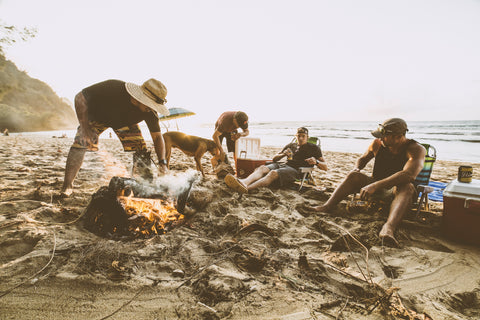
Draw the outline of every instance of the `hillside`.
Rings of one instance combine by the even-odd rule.
[[[63,99],[57,96],[55,92],[45,83],[37,79],[33,79],[24,72],[18,70],[15,64],[8,60],[0,53],[0,131],[7,127],[10,132],[43,131],[53,130],[72,129],[76,127],[77,123],[75,112],[69,104]]]

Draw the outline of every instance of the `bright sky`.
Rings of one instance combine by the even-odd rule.
[[[381,121],[387,117],[398,116],[410,120],[445,120],[480,119],[480,0],[290,0],[201,0],[134,0],[86,0],[78,1],[56,0],[0,0],[0,20],[18,27],[37,27],[37,37],[24,44],[18,44],[6,50],[7,57],[30,75],[47,83],[60,95],[72,100],[75,94],[86,86],[111,78],[119,79],[140,84],[152,76],[168,86],[168,107],[183,107],[196,112],[198,121],[213,122],[225,110],[242,110],[248,113],[251,121],[304,120],[364,120]]]

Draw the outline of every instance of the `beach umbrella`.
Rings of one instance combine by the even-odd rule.
[[[160,121],[171,120],[189,116],[194,115],[195,115],[195,113],[184,108],[177,107],[173,107],[168,109],[170,113],[168,116],[163,116],[159,117],[159,119]]]
[[[166,129],[168,131],[170,124],[167,120],[172,120],[181,118],[193,115],[195,115],[195,113],[184,108],[177,107],[173,107],[168,109],[170,113],[168,116],[161,116],[159,117],[159,121],[166,121],[162,123]],[[179,131],[178,123],[176,122],[177,131]],[[169,124],[167,126],[166,122],[167,123]]]

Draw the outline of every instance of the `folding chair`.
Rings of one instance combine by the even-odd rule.
[[[423,205],[425,211],[429,211],[428,194],[434,191],[433,187],[428,186],[431,174],[433,169],[433,165],[436,159],[436,149],[432,146],[428,144],[422,144],[426,150],[426,154],[423,169],[417,176],[414,182],[418,193],[414,196],[416,201],[420,195],[420,199],[418,202],[416,211],[419,213]]]
[[[299,171],[304,174],[300,180],[299,178],[300,184],[298,191],[301,191],[305,182],[306,181],[310,181],[312,185],[316,185],[315,181],[313,177],[312,172],[314,171],[315,167],[299,167]],[[308,142],[314,144],[318,146],[320,146],[320,139],[316,137],[309,137]]]

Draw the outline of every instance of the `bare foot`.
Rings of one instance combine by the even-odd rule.
[[[70,197],[73,192],[73,189],[72,188],[68,188],[66,189],[61,191],[59,195],[60,198],[66,198]]]
[[[316,206],[312,207],[312,210],[318,212],[325,212],[327,213],[331,211],[331,208],[328,206],[324,204],[325,205]]]
[[[381,240],[383,245],[391,247],[399,247],[399,242],[395,239],[394,234],[394,230],[389,225],[385,224],[384,224],[379,234],[379,236]]]

